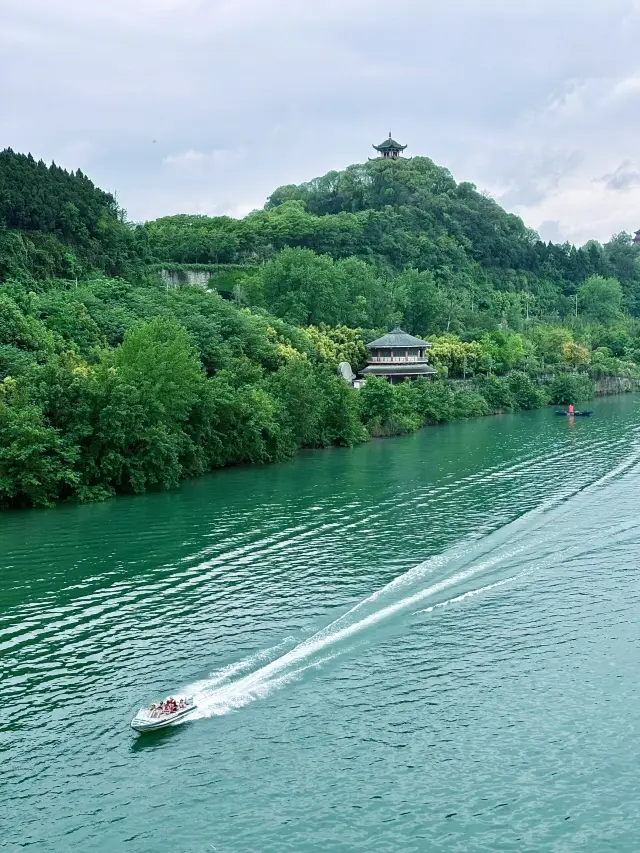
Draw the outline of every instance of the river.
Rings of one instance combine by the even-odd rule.
[[[287,464],[226,470],[185,484],[175,492],[0,516],[0,677],[3,711],[0,727],[0,849],[94,853],[279,853],[536,851],[635,851],[640,823],[639,673],[640,669],[640,400],[633,395],[596,401],[594,417],[571,423],[548,410],[461,422],[347,450],[308,452]],[[180,690],[193,694],[199,706],[192,719],[162,732],[139,737],[128,726],[139,705]]]

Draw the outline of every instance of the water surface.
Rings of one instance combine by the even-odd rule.
[[[583,851],[635,851],[640,815],[638,671],[640,667],[640,524],[638,520],[640,411],[635,396],[597,401],[593,419],[570,423],[545,411],[458,423],[355,449],[308,453],[285,465],[229,470],[186,484],[178,491],[93,505],[0,515],[0,673],[3,695],[0,848],[69,851],[268,853],[323,851]],[[140,704],[178,690],[194,693],[199,705],[193,719],[163,732],[139,737],[127,727]]]

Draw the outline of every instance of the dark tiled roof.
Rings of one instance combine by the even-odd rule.
[[[370,364],[361,371],[362,375],[377,375],[381,376],[400,375],[412,376],[417,375],[431,375],[436,373],[436,370],[429,364],[425,362],[408,362],[403,364],[393,363],[382,363]]]
[[[374,149],[379,151],[396,150],[405,150],[407,147],[407,145],[401,145],[392,138],[390,133],[389,138],[385,140],[379,145],[373,145]]]
[[[371,342],[366,345],[369,349],[396,348],[412,348],[419,347],[423,348],[432,346],[427,342],[422,340],[408,334],[397,326],[392,332],[378,339]]]

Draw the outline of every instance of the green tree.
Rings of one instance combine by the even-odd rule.
[[[364,423],[373,435],[380,434],[391,420],[394,414],[395,402],[393,388],[385,379],[378,377],[369,377],[360,392],[360,407],[362,419]]]
[[[266,264],[262,272],[263,290],[268,307],[277,315],[291,322],[301,325],[324,323],[335,325],[340,321],[346,295],[345,286],[339,270],[330,257],[315,255],[312,251],[301,248],[287,249]]]
[[[570,374],[560,374],[553,379],[548,388],[550,402],[555,404],[564,405],[575,404],[594,397],[595,389],[593,383],[588,377],[582,375]]]
[[[620,313],[623,293],[620,283],[614,278],[604,278],[600,276],[590,276],[580,287],[578,291],[579,304],[583,315],[590,320],[607,324],[616,320]]]
[[[541,388],[525,373],[521,371],[513,371],[507,378],[508,386],[514,401],[514,406],[518,409],[535,409],[545,405],[548,401],[548,397],[545,391]]]
[[[512,410],[518,407],[515,400],[508,379],[492,375],[480,376],[477,383],[478,390],[485,399],[489,407],[492,412],[503,412]]]
[[[176,320],[159,317],[134,327],[127,332],[123,342],[114,354],[113,363],[121,383],[134,387],[150,421],[178,424],[186,420],[198,396],[204,377],[198,354],[186,330]]]
[[[42,411],[36,406],[27,402],[19,393],[13,381],[7,378],[0,386],[0,506],[27,507],[45,507],[68,495],[79,481],[75,466],[77,451],[58,431],[45,423]]]

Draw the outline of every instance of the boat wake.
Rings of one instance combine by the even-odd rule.
[[[564,562],[579,554],[584,546],[584,532],[572,530],[571,540],[567,542],[567,524],[561,521],[570,513],[573,519],[581,517],[581,503],[601,499],[594,490],[607,486],[623,476],[640,461],[640,449],[636,449],[623,463],[594,482],[573,489],[569,488],[509,524],[481,538],[470,538],[460,546],[426,560],[359,602],[338,618],[308,638],[286,650],[294,641],[291,637],[278,645],[233,664],[203,680],[182,689],[194,698],[197,706],[189,720],[222,715],[265,697],[353,647],[356,642],[366,639],[372,628],[401,614],[431,614],[444,607],[462,605],[469,599],[515,583],[543,567],[557,565],[560,551]],[[480,586],[469,586],[477,578],[483,578]]]

